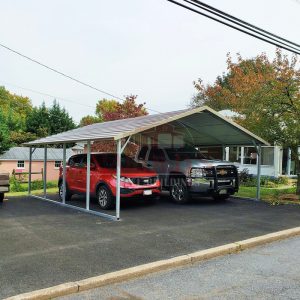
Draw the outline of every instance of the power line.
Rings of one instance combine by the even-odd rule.
[[[71,76],[66,74],[66,73],[59,71],[43,63],[39,62],[39,61],[17,51],[1,43],[0,42],[0,47],[1,47],[14,53],[28,60],[41,66],[58,74],[74,81],[80,84],[102,93],[119,100],[123,102],[126,100],[113,94],[107,92],[82,81]],[[162,113],[161,112],[145,107],[147,110],[158,113]]]
[[[239,22],[247,26],[249,26],[260,31],[265,33],[269,35],[282,40],[286,42],[294,45],[298,47],[300,47],[300,45],[291,41],[281,37],[263,29],[252,24],[234,16],[223,11],[207,4],[201,1],[197,0],[189,0],[191,1],[209,9],[219,13],[230,18]],[[295,0],[299,3],[300,3],[298,0]]]
[[[197,0],[182,0],[185,2],[195,6],[203,10],[222,18],[232,23],[242,27],[274,41],[291,48],[299,52],[300,48],[299,50],[300,45],[283,38],[265,30],[258,27],[242,20],[213,7],[202,2]],[[292,46],[290,45],[295,45],[296,47]]]
[[[10,86],[25,90],[30,92],[44,96],[50,97],[54,99],[62,100],[63,101],[72,103],[86,107],[92,108],[95,109],[95,107],[90,105],[85,104],[68,99],[58,96],[57,96],[47,93],[35,90],[28,88],[22,87],[18,85],[10,83],[5,82],[1,82],[5,85],[10,85]]]
[[[51,98],[60,100],[72,103],[83,106],[95,109],[97,107],[95,106],[94,106],[83,104],[79,102],[74,101],[69,99],[64,98],[47,93],[31,89],[32,88],[26,88],[15,84],[4,82],[2,81],[4,85],[8,85],[21,89],[25,90],[44,96],[51,97]],[[162,112],[144,106],[144,108],[150,111],[161,114]],[[124,102],[126,100],[124,99],[119,99]]]
[[[67,74],[51,67],[35,59],[31,58],[28,56],[5,45],[1,43],[0,42],[0,47],[1,47],[14,53],[32,62],[41,66],[58,74],[69,79],[87,87],[88,87],[101,93],[109,96],[119,100],[124,101],[122,98],[105,91],[93,86],[90,84],[86,83]]]
[[[261,37],[261,34],[258,35],[253,33],[252,34],[253,30],[251,29],[247,29],[250,31],[247,31],[238,27],[233,25],[214,17],[204,13],[191,7],[173,0],[166,0],[174,4],[201,15],[213,20],[224,25],[236,30],[268,43],[280,48],[284,49],[295,54],[299,54],[300,56],[300,48],[299,50],[297,49],[297,51],[292,49],[292,46],[285,47],[282,43],[283,42],[273,42],[272,40],[268,40],[272,38],[268,36],[268,39]],[[296,48],[293,47],[295,50]],[[193,4],[193,5],[197,6],[194,4]],[[225,19],[222,17],[221,17],[221,18]]]

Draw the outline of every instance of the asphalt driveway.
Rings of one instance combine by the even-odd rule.
[[[196,200],[187,205],[181,206],[172,204],[166,197],[154,205],[145,203],[140,200],[122,206],[121,215],[123,221],[115,222],[69,209],[28,197],[12,198],[0,205],[0,279],[1,285],[0,294],[1,298],[70,281],[74,281],[136,265],[167,258],[240,240],[300,225],[300,206],[287,205],[283,206],[270,206],[266,204],[252,201],[232,199],[226,202],[215,202],[211,200]],[[82,199],[78,198],[74,203],[82,203]]]

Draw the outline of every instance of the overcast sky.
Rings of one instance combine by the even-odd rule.
[[[146,106],[154,110],[162,112],[185,108],[195,92],[192,82],[200,77],[207,83],[213,82],[216,77],[226,70],[226,52],[240,53],[245,57],[250,58],[264,51],[272,58],[276,48],[181,8],[165,0],[116,0],[112,1],[96,0],[25,0],[1,0],[0,21],[0,42],[25,54],[110,93],[121,97],[130,94],[137,94],[139,102],[146,102]],[[52,103],[53,97],[43,96],[24,89],[30,89],[55,96],[70,113],[77,123],[83,115],[94,114],[95,103],[105,95],[77,84],[0,48],[0,83],[12,92],[30,97],[34,105],[39,105],[44,100],[48,106]],[[300,44],[299,30],[300,26],[300,0],[255,0],[249,1],[227,0],[206,0],[207,3]],[[82,105],[62,100],[61,98],[83,104]]]

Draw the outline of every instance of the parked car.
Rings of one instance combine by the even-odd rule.
[[[9,173],[0,173],[0,202],[3,202],[5,193],[8,192],[9,192],[9,186],[10,188],[9,179]]]
[[[192,147],[172,148],[164,148],[156,146],[143,146],[137,154],[136,161],[154,169],[159,175],[163,189],[168,189],[173,200],[178,203],[186,203],[192,195],[212,196],[216,199],[225,200],[231,195],[238,191],[239,185],[238,174],[236,166],[227,162],[216,160],[210,160],[204,157],[197,149]]]
[[[108,209],[112,208],[115,202],[116,190],[116,165],[117,157],[115,153],[91,153],[91,167],[90,185],[91,195],[96,197],[99,204],[102,209]],[[135,196],[156,197],[160,195],[160,181],[156,172],[143,166],[127,156],[123,155],[121,157],[121,186],[120,193],[122,198],[126,198]],[[70,200],[73,194],[77,194],[86,193],[86,172],[87,154],[78,154],[69,158],[66,168],[66,192],[65,199]],[[62,172],[62,168],[61,166],[58,184],[60,198],[62,199],[63,195]]]

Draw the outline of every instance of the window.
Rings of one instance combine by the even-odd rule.
[[[262,147],[261,150],[261,165],[274,165],[274,148],[272,147]],[[257,164],[257,153],[255,148],[253,147],[245,147],[244,150],[244,164],[248,164],[255,165]]]
[[[247,164],[256,165],[257,161],[257,153],[255,148],[253,147],[244,147],[244,162],[242,163]]]
[[[17,168],[25,168],[25,164],[24,160],[19,160],[17,163]]]
[[[113,153],[108,153],[106,154],[95,154],[94,157],[95,159],[102,168],[116,169],[117,165],[117,154]],[[121,156],[121,167],[124,168],[137,168],[141,167],[141,164],[138,163],[129,157],[123,154]]]
[[[204,155],[194,148],[165,148],[165,149],[170,160],[182,161],[188,159],[206,159],[206,157]]]
[[[158,134],[158,144],[170,147],[171,145],[172,147],[172,135],[169,133],[162,133]]]
[[[262,147],[261,150],[262,155],[261,156],[261,164],[264,165],[274,165],[274,148],[272,147]]]
[[[59,168],[61,165],[62,161],[56,161],[55,160],[54,165],[55,168]]]
[[[148,149],[148,146],[143,146],[140,151],[138,157],[138,159],[143,160],[145,160]]]
[[[184,139],[182,135],[173,135],[173,147],[183,147],[184,145]]]
[[[82,155],[78,155],[71,157],[68,162],[68,165],[72,167],[79,167],[80,165],[81,159],[82,161]]]
[[[229,150],[229,161],[232,162],[236,162],[240,163],[241,161],[241,148],[239,147],[230,147]]]
[[[148,160],[151,161],[158,161],[160,162],[165,161],[165,156],[163,150],[158,148],[152,148],[150,152]]]

